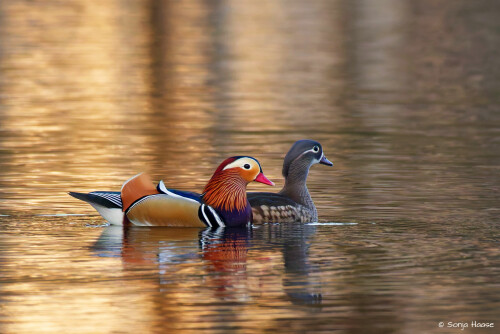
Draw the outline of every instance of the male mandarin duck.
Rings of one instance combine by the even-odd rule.
[[[156,188],[146,174],[140,174],[125,182],[120,192],[109,192],[99,191],[86,194],[72,192],[68,193],[74,197],[89,203],[109,222],[116,225],[127,224],[142,226],[208,227],[229,226],[241,226],[252,222],[252,211],[246,195],[246,185],[253,181],[259,182],[269,185],[275,185],[263,173],[259,162],[254,158],[246,156],[230,157],[220,164],[205,187],[202,194],[171,189],[167,189],[161,180]]]
[[[286,155],[284,160],[282,173],[285,178],[285,184],[282,190],[278,193],[256,192],[246,194],[253,210],[253,223],[257,223],[272,222],[276,223],[295,222],[315,222],[318,218],[316,208],[307,188],[306,182],[310,167],[315,164],[319,163],[329,166],[334,166],[325,156],[321,145],[319,142],[311,140],[300,140],[295,142]]]

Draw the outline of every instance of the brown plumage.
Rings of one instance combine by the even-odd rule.
[[[285,185],[279,193],[260,192],[247,194],[253,213],[253,223],[267,223],[271,222],[275,223],[296,222],[313,222],[318,220],[317,210],[306,186],[306,182],[310,167],[317,163],[329,166],[333,165],[325,156],[322,148],[319,142],[311,140],[298,140],[291,148],[285,157],[283,165],[283,175],[285,178]]]

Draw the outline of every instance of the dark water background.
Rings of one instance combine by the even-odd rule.
[[[0,323],[0,333],[110,333],[221,332],[458,333],[460,329],[446,327],[449,322],[468,322],[467,333],[497,333],[500,323],[500,17],[498,0],[454,1],[365,0],[265,1],[212,0],[44,1],[12,0],[0,2]],[[218,163],[229,156],[243,154],[258,157],[267,176],[282,187],[281,167],[283,156],[294,141],[303,138],[319,139],[334,167],[314,166],[307,182],[320,216],[319,224],[266,225],[247,230],[206,231],[193,229],[108,228],[92,208],[66,195],[66,191],[118,190],[123,181],[143,170],[176,189],[200,191]],[[471,321],[494,322],[495,329],[470,328]],[[270,190],[254,184],[250,190]]]

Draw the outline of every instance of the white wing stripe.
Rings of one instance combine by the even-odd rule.
[[[165,185],[163,181],[161,180],[158,185],[159,190],[165,194],[173,197],[182,198],[186,200],[192,201],[198,203],[200,203],[199,202],[193,199],[176,194],[168,190]]]

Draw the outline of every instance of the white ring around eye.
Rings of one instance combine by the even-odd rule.
[[[313,152],[317,153],[318,151],[319,153],[319,147],[318,146],[314,146],[313,148]]]

